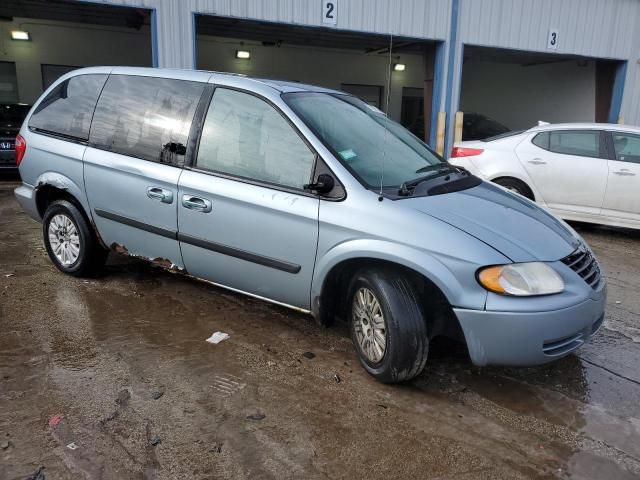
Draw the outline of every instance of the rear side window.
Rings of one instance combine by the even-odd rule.
[[[635,163],[640,163],[640,136],[636,135],[619,133],[612,133],[613,143],[615,152],[616,160]]]
[[[570,155],[599,158],[605,158],[601,149],[601,135],[599,131],[582,130],[570,131],[565,129],[560,131],[550,131],[537,134],[531,141],[535,145],[543,149],[556,153]]]
[[[537,146],[546,150],[549,150],[549,132],[545,132],[537,135],[532,139],[532,143]]]
[[[91,146],[121,154],[155,162],[177,165],[183,164],[189,132],[196,108],[205,87],[204,83],[162,78],[120,75],[110,75],[97,105],[91,130],[90,141]]]
[[[556,153],[580,156],[592,157],[596,158],[600,156],[600,133],[596,131],[554,131],[549,133],[549,150]]]
[[[217,88],[206,116],[199,147],[196,165],[200,168],[250,179],[300,189],[309,182],[315,159],[315,155],[287,121],[275,108],[265,101],[253,95],[223,88]]]
[[[30,118],[28,127],[31,129],[82,141],[88,140],[92,117],[99,96],[108,75],[97,74],[73,76],[58,84],[39,104]]]

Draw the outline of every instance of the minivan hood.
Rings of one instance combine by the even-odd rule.
[[[421,212],[445,222],[473,236],[492,247],[515,262],[540,261],[556,261],[572,253],[580,244],[580,239],[561,221],[533,203],[522,197],[487,182],[482,182],[479,186],[465,190],[440,195],[410,198],[400,201]]]

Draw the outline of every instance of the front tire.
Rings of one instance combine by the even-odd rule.
[[[94,232],[89,226],[84,216],[78,208],[70,202],[65,200],[56,200],[48,206],[43,217],[43,234],[45,246],[48,254],[55,266],[62,272],[79,277],[94,276],[100,272],[105,263],[108,252],[99,243]]]
[[[399,270],[388,268],[362,269],[354,276],[349,289],[349,320],[352,339],[362,365],[372,376],[385,383],[395,383],[408,380],[421,373],[426,363],[429,349],[429,342],[426,323],[415,287]]]

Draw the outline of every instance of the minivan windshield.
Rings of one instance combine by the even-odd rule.
[[[443,168],[450,166],[423,142],[399,124],[389,119],[378,109],[350,95],[315,92],[294,92],[281,95],[285,101],[305,123],[361,182],[369,188],[396,188],[417,178],[436,174]]]

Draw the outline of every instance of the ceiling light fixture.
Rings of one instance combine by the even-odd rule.
[[[13,30],[15,31],[11,31],[11,36],[12,40],[30,41],[30,36],[29,32],[25,31]]]
[[[236,58],[241,59],[250,59],[250,58],[251,55],[249,51],[239,50],[237,50],[236,53]]]

